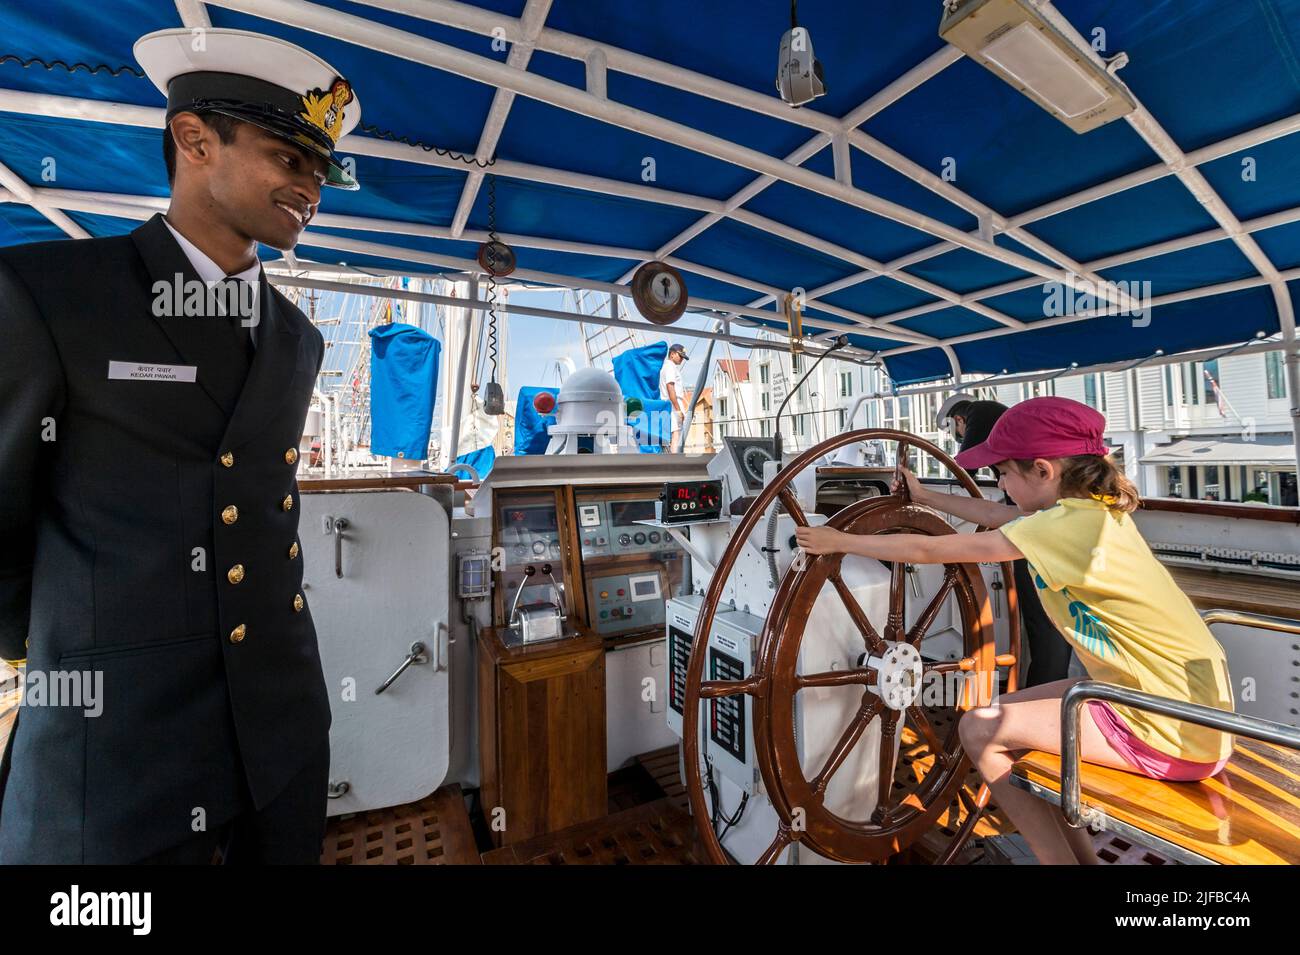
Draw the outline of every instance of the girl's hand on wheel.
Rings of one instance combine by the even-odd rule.
[[[850,536],[840,531],[827,527],[807,527],[801,526],[796,528],[796,539],[799,547],[806,553],[811,555],[841,553],[847,552]]]
[[[902,480],[895,478],[891,488],[894,493],[898,493],[902,490],[902,486],[905,480],[908,495],[913,502],[921,503],[925,493],[924,487],[914,473],[906,467],[900,467],[898,471]]]

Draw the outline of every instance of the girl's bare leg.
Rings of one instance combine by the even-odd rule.
[[[1042,864],[1097,864],[1087,830],[1074,830],[1064,821],[1059,809],[1011,785],[1010,770],[1017,756],[1028,749],[1054,753],[1060,752],[1060,701],[1066,689],[1078,680],[1069,678],[1003,696],[994,705],[967,712],[958,725],[963,745],[990,788],[993,800],[1006,812]],[[1084,761],[1132,772],[1132,768],[1113,750],[1085,710],[1085,718],[1081,719],[1081,756]]]

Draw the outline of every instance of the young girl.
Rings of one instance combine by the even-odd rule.
[[[808,553],[845,553],[908,563],[1005,562],[1025,557],[1045,610],[1077,653],[1092,679],[1231,711],[1234,703],[1224,652],[1167,571],[1154,557],[1129,516],[1139,503],[1135,488],[1117,469],[1102,441],[1105,417],[1084,404],[1058,397],[1043,397],[1016,404],[997,421],[985,442],[958,455],[956,461],[969,470],[994,464],[1001,474],[999,485],[1018,506],[928,491],[910,472],[903,471],[913,501],[998,530],[934,537],[915,535],[860,536],[823,527],[798,529],[798,544]],[[1005,810],[1042,863],[1098,863],[1087,832],[1070,828],[1056,808],[1010,785],[1011,764],[1023,750],[1059,753],[1061,697],[1076,680],[1061,680],[1006,695],[991,706],[967,712],[958,726],[963,746],[991,788],[993,801]],[[1167,780],[1198,780],[1219,773],[1231,755],[1232,736],[1212,729],[1106,702],[1089,701],[1081,725],[1081,756],[1087,762]]]

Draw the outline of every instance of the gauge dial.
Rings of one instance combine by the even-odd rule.
[[[758,485],[762,485],[764,478],[764,465],[769,461],[774,460],[773,456],[765,447],[754,446],[743,451],[742,462],[747,480],[751,481]]]

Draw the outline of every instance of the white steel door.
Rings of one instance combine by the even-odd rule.
[[[329,816],[403,804],[427,796],[443,783],[449,764],[449,674],[451,646],[448,626],[449,590],[449,522],[445,511],[432,497],[403,490],[303,493],[300,525],[306,590],[317,631],[323,668],[332,708]],[[381,693],[375,693],[409,658],[413,661]]]

